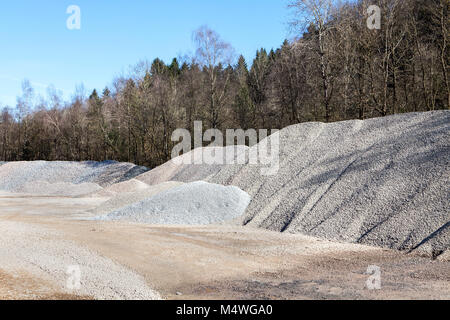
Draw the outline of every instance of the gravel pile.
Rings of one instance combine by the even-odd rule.
[[[61,188],[61,196],[64,192],[64,188],[77,189],[73,194],[83,194],[81,185],[87,188],[85,194],[99,190],[93,184],[103,187],[106,187],[119,182],[125,181],[145,172],[146,168],[133,165],[129,163],[120,163],[112,161],[98,162],[89,161],[87,162],[65,162],[57,161],[53,162],[39,161],[32,162],[12,162],[6,163],[0,166],[0,190],[12,192],[22,192],[26,191],[35,194],[47,194],[46,189],[51,184],[58,184]],[[54,194],[54,190],[50,190],[50,194]],[[72,185],[80,185],[79,188]]]
[[[95,219],[104,220],[123,220],[135,222],[157,224],[182,225],[197,225],[216,224],[231,220],[242,215],[250,202],[250,198],[248,194],[236,187],[232,186],[227,187],[219,185],[199,181],[181,185],[156,194],[154,196],[112,212],[104,216],[98,217]]]
[[[308,123],[291,126],[280,131],[280,167],[278,173],[272,176],[262,176],[259,165],[231,166],[218,166],[214,169],[204,165],[178,166],[171,165],[171,175],[160,175],[167,164],[136,178],[156,176],[158,181],[169,180],[189,181],[183,173],[186,169],[208,182],[236,186],[250,194],[252,200],[244,215],[239,220],[240,224],[284,232],[300,233],[333,240],[360,243],[423,253],[429,256],[437,256],[450,247],[450,192],[450,111],[435,111],[433,112],[404,114],[362,121],[358,120],[327,124],[319,123]]]
[[[151,197],[161,192],[183,184],[184,183],[178,182],[169,181],[167,182],[152,186],[146,185],[146,188],[139,190],[134,190],[130,193],[130,188],[125,192],[118,193],[112,196],[108,201],[104,202],[96,208],[90,211],[91,213],[98,214],[105,214],[122,208],[135,203],[142,201]],[[98,192],[103,194],[103,191]]]
[[[16,190],[19,193],[38,195],[56,196],[73,197],[77,197],[86,195],[103,189],[97,183],[84,183],[76,184],[64,182],[51,183],[44,181],[33,181]]]
[[[130,180],[113,184],[107,187],[101,189],[100,191],[91,193],[89,196],[92,197],[110,197],[114,196],[118,194],[127,193],[131,193],[136,192],[147,189],[150,186],[145,183],[135,179],[130,179]]]

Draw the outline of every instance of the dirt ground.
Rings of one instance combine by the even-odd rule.
[[[284,234],[242,227],[220,226],[158,226],[139,224],[85,220],[91,216],[85,212],[106,199],[96,198],[82,199],[47,197],[34,197],[0,194],[0,294],[0,299],[98,299],[104,297],[95,295],[95,287],[104,282],[111,283],[111,288],[122,288],[123,282],[132,288],[141,278],[148,287],[159,292],[162,299],[450,299],[450,262],[434,260],[385,249],[342,243],[337,243],[299,235]],[[73,260],[81,265],[82,285],[94,287],[92,295],[82,291],[71,291],[66,288],[65,262]],[[381,289],[369,290],[365,284],[370,275],[365,272],[372,265],[378,266],[380,270]],[[115,273],[103,272],[93,275],[82,273],[108,269],[110,264],[121,269]]]

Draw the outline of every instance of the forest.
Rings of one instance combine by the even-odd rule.
[[[448,13],[450,0],[362,0],[337,2],[330,0],[292,0],[288,6],[292,17],[288,22],[295,37],[282,43],[278,49],[259,49],[252,61],[247,61],[233,49],[232,45],[207,26],[202,26],[193,32],[192,39],[196,49],[195,54],[165,62],[159,59],[138,62],[130,74],[112,80],[111,86],[88,93],[80,86],[69,101],[65,101],[55,89],[49,88],[47,98],[36,99],[35,92],[27,80],[22,83],[23,94],[17,99],[17,106],[2,107],[0,119],[0,161],[56,160],[71,161],[96,160],[113,160],[131,162],[152,168],[169,160],[175,142],[171,141],[172,132],[179,127],[193,131],[193,121],[203,121],[203,128],[231,129],[280,129],[289,125],[311,121],[329,122],[387,116],[392,114],[450,108]],[[369,5],[377,5],[381,10],[381,29],[370,29],[367,25]]]

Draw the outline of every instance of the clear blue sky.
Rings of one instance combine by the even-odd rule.
[[[16,96],[21,94],[21,83],[23,79],[28,78],[39,94],[45,95],[47,86],[51,84],[63,92],[65,99],[69,98],[74,91],[76,85],[83,83],[88,92],[94,88],[101,89],[110,84],[115,76],[128,73],[130,66],[143,59],[152,60],[158,56],[168,63],[174,57],[192,52],[191,34],[193,30],[206,23],[217,32],[248,60],[252,59],[257,49],[263,47],[269,49],[279,47],[284,39],[289,37],[288,26],[289,13],[286,0],[101,0],[16,0],[2,2],[0,6],[0,105],[15,106]],[[72,4],[81,7],[81,30],[67,30],[66,21],[69,16],[66,12],[67,7]]]

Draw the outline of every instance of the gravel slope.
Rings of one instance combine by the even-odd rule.
[[[291,126],[280,131],[280,170],[275,176],[262,176],[258,165],[239,165],[217,166],[213,169],[207,165],[176,166],[170,162],[171,175],[158,176],[169,164],[164,165],[136,178],[144,180],[152,176],[160,177],[159,182],[167,180],[190,181],[190,177],[183,172],[195,172],[194,176],[213,183],[237,186],[251,195],[252,200],[246,212],[237,222],[241,224],[284,232],[301,233],[328,239],[368,244],[410,251],[416,250],[430,256],[436,256],[449,247],[450,195],[448,187],[450,183],[450,111],[436,111],[432,112],[404,114],[362,121],[358,120],[327,124],[319,123],[308,123]]]
[[[224,167],[235,167],[232,165],[226,165],[226,163],[232,163],[232,161],[237,159],[240,154],[248,152],[248,147],[244,146],[230,146],[226,147],[208,147],[195,149],[190,152],[169,161],[162,165],[136,177],[139,180],[151,185],[156,185],[168,181],[193,182],[207,179],[215,175]],[[198,165],[194,164],[195,159],[202,159],[203,152],[210,154],[216,152],[221,155],[224,165],[206,164]]]

